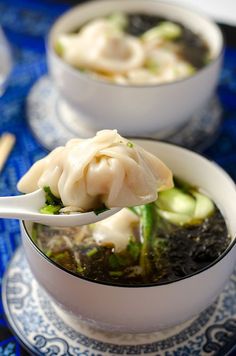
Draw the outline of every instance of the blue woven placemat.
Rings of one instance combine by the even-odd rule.
[[[43,0],[0,0],[0,24],[3,28],[6,35],[11,44],[15,61],[13,70],[6,93],[0,99],[0,134],[6,131],[14,133],[17,138],[16,145],[0,177],[0,196],[17,194],[16,185],[19,178],[31,165],[35,161],[44,155],[46,151],[37,143],[26,124],[25,105],[25,100],[32,85],[40,76],[46,72],[45,47],[45,37],[50,27],[56,18],[70,6],[66,4]],[[236,49],[227,48],[218,92],[224,109],[224,119],[221,126],[218,139],[204,154],[217,162],[226,169],[232,177],[236,179],[236,63]],[[0,282],[8,263],[20,241],[19,228],[18,222],[13,220],[0,220]],[[19,344],[9,331],[3,316],[2,306],[0,301],[0,355],[22,355],[23,352]]]
[[[45,37],[50,27],[57,17],[69,7],[65,4],[56,4],[50,1],[20,0],[0,0],[0,23],[12,47],[14,62],[14,67],[6,93],[0,99],[0,133],[7,131],[15,134],[17,139],[14,149],[0,177],[0,196],[17,194],[16,187],[16,183],[19,178],[33,162],[45,154],[45,150],[37,143],[27,126],[25,112],[25,99],[32,85],[40,76],[46,72],[45,47]],[[0,220],[0,282],[7,265],[20,241],[18,220]],[[23,352],[19,344],[9,330],[3,316],[2,305],[0,301],[0,355],[23,355]]]

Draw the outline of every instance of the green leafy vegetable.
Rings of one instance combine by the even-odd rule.
[[[56,197],[56,195],[55,197],[51,191],[50,187],[44,187],[43,190],[44,188],[46,203],[48,205],[59,205],[63,206],[61,199]]]
[[[120,267],[120,265],[118,256],[116,254],[112,253],[109,257],[109,264],[110,268],[115,269],[121,268]]]
[[[123,254],[121,253],[112,253],[109,257],[109,266],[113,269],[121,269],[126,267],[129,266],[130,262],[129,256],[124,252]]]
[[[40,213],[45,214],[59,214],[61,208],[62,209],[64,207],[60,198],[55,197],[51,191],[50,187],[44,187],[45,197],[45,206],[44,206],[40,209]]]
[[[52,214],[50,215],[54,214],[57,215],[55,214],[59,214],[60,210],[63,207],[59,205],[46,205],[40,209],[40,213],[43,214]]]

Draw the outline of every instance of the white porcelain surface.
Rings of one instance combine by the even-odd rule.
[[[48,214],[44,214],[40,213],[40,209],[45,205],[45,193],[42,188],[37,190],[31,193],[20,195],[14,196],[0,197],[0,217],[3,218],[18,219],[37,222],[43,224],[51,226],[59,226],[64,227],[84,225],[90,224],[107,218],[118,212],[122,208],[113,208],[106,211],[98,215],[93,212],[78,213],[58,215]]]
[[[49,71],[60,93],[72,108],[77,112],[86,116],[86,125],[96,130],[107,128],[117,128],[121,134],[130,135],[146,136],[152,132],[176,126],[188,120],[195,111],[204,106],[215,90],[221,65],[223,44],[222,35],[218,27],[207,18],[184,8],[174,5],[151,0],[111,0],[107,1],[96,1],[76,7],[58,19],[49,34],[48,49],[48,59]],[[213,58],[212,62],[194,75],[183,80],[165,84],[145,86],[123,86],[96,79],[71,67],[55,54],[53,46],[59,34],[73,30],[92,18],[108,14],[115,10],[131,12],[143,12],[161,15],[180,22],[201,35],[208,44]]]
[[[34,246],[22,223],[22,239],[28,261],[35,278],[58,303],[64,308],[78,317],[98,327],[112,331],[133,332],[147,332],[164,329],[185,321],[204,310],[216,297],[221,291],[225,283],[233,270],[236,254],[236,246],[233,238],[230,248],[220,260],[209,268],[191,277],[167,284],[148,287],[125,287],[111,286],[82,279],[64,271],[53,264]],[[159,156],[173,171],[176,175],[200,187],[210,195],[219,207],[226,219],[230,233],[234,238],[236,233],[236,192],[234,183],[226,173],[216,165],[195,153],[179,147],[154,141],[134,140],[151,152]],[[26,227],[30,234],[30,226],[27,222]]]
[[[96,131],[90,130],[84,124],[86,118],[76,116],[67,111],[68,106],[59,94],[53,84],[50,78],[46,75],[41,77],[32,87],[27,98],[26,109],[28,123],[32,132],[41,145],[50,151],[56,147],[64,144],[70,139],[75,137],[84,138],[95,136]],[[217,97],[213,97],[208,103],[184,124],[170,130],[162,130],[157,132],[153,131],[149,137],[158,140],[163,140],[192,149],[195,151],[201,151],[209,147],[216,138],[221,121],[222,109],[221,105]]]

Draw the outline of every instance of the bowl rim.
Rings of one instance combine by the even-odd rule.
[[[68,270],[54,261],[50,259],[47,255],[42,252],[33,240],[30,235],[26,227],[24,219],[21,223],[24,232],[28,239],[30,243],[37,252],[42,257],[49,263],[68,274],[73,276],[73,277],[81,279],[88,282],[112,287],[133,288],[162,287],[160,286],[171,285],[196,276],[208,270],[213,267],[226,257],[236,244],[236,236],[231,236],[231,241],[227,247],[219,257],[206,266],[186,276],[178,278],[172,281],[160,282],[152,283],[148,283],[144,285],[138,284],[129,284],[115,283],[104,281],[94,280],[90,278],[79,275],[72,271]],[[202,158],[210,164],[215,166],[225,177],[235,190],[236,195],[236,187],[235,183],[229,174],[219,165],[215,162],[210,160],[203,155],[182,146],[163,141],[158,141],[154,139],[150,138],[136,137],[129,137],[130,139],[134,139],[142,141],[148,141],[160,143],[165,145],[174,147],[190,153],[194,156]]]
[[[73,12],[78,9],[85,8],[91,5],[96,4],[99,2],[108,2],[108,0],[91,0],[86,3],[79,4],[73,7],[65,12],[55,21],[46,37],[46,52],[52,54],[60,63],[63,67],[74,75],[95,83],[100,84],[104,86],[109,86],[121,88],[130,88],[134,89],[153,88],[165,87],[185,82],[195,78],[206,71],[217,62],[222,58],[225,50],[225,39],[222,31],[218,24],[207,15],[202,12],[191,7],[186,6],[181,4],[177,4],[166,1],[158,0],[148,0],[149,2],[158,3],[170,6],[184,10],[199,16],[204,19],[210,24],[214,26],[214,30],[219,34],[221,41],[220,48],[216,56],[210,60],[211,61],[199,69],[193,74],[189,76],[168,82],[161,83],[139,84],[138,85],[128,83],[128,84],[115,83],[111,81],[96,77],[85,72],[80,71],[74,67],[63,60],[56,52],[52,43],[52,34],[55,27],[63,17]],[[134,0],[139,2],[143,2],[145,0]]]

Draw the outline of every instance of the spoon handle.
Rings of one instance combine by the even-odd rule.
[[[101,213],[102,214],[96,215],[92,210],[91,212],[68,214],[55,215],[51,214],[44,214],[40,213],[40,208],[45,205],[45,195],[44,190],[40,189],[35,192],[23,195],[7,197],[0,197],[0,218],[10,218],[22,220],[33,221],[41,224],[55,226],[67,227],[72,226],[87,225],[101,220],[107,218],[120,210],[120,208],[113,208]]]
[[[0,218],[15,218],[26,219],[34,216],[39,213],[39,209],[44,205],[45,199],[43,192],[39,189],[38,191],[28,194],[16,196],[0,197]]]

